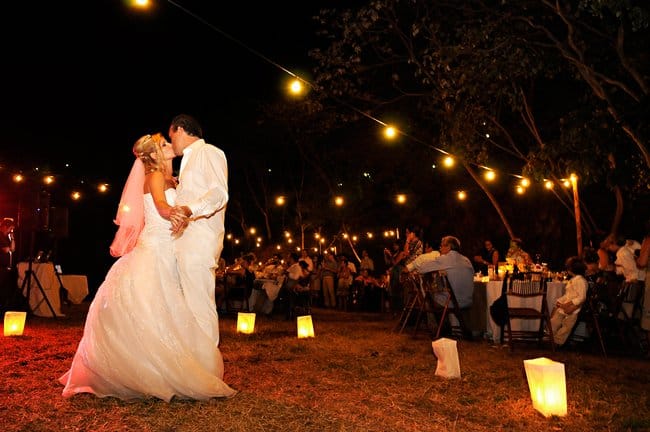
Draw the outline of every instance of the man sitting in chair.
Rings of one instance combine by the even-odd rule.
[[[582,259],[576,255],[568,259],[566,263],[566,268],[571,278],[566,285],[564,295],[557,299],[555,307],[551,314],[551,324],[553,332],[554,341],[556,345],[561,346],[565,343],[573,328],[576,323],[581,307],[585,301],[588,287],[588,283],[584,276],[586,269],[586,265]]]
[[[442,238],[439,251],[439,255],[433,252],[420,255],[412,262],[406,266],[406,270],[410,272],[414,270],[421,274],[436,271],[445,271],[451,287],[461,309],[464,309],[472,305],[472,301],[474,285],[474,270],[470,260],[465,256],[460,253],[460,242],[456,237],[450,236],[446,236]],[[447,300],[447,294],[443,292],[438,292],[434,297],[435,302],[444,306]]]

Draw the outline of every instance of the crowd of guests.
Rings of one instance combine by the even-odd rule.
[[[406,275],[445,271],[461,310],[472,305],[475,275],[479,273],[486,275],[496,270],[502,261],[510,261],[517,269],[526,270],[538,269],[537,263],[525,249],[522,239],[512,238],[503,256],[490,239],[484,239],[482,249],[473,254],[471,259],[462,253],[460,239],[451,235],[443,236],[437,249],[423,241],[420,230],[415,225],[406,228],[404,242],[396,241],[383,250],[383,263],[376,265],[367,250],[363,250],[360,256],[328,253],[311,256],[305,250],[283,256],[278,253],[261,263],[252,253],[242,257],[231,268],[231,272],[238,272],[250,287],[249,309],[270,314],[277,299],[285,300],[285,309],[293,310],[300,298],[309,296],[309,304],[343,310],[385,311],[396,314],[402,311],[410,293],[406,292],[403,281]],[[644,295],[648,290],[646,276],[650,251],[650,223],[646,235],[641,241],[609,236],[596,247],[585,247],[582,255],[569,257],[566,262],[564,272],[566,282],[563,295],[558,299],[551,313],[551,321],[556,345],[564,345],[571,334],[584,304],[591,290],[598,299],[596,304],[602,313],[611,313],[616,310],[622,289],[626,292],[632,313],[637,313],[643,330],[650,332],[650,295]],[[444,304],[447,296],[442,291],[433,297],[437,303]]]

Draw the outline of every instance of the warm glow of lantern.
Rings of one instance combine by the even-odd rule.
[[[520,195],[524,194],[526,189],[523,186],[519,185],[516,188],[516,193]]]
[[[342,206],[344,204],[344,200],[343,197],[339,196],[337,196],[334,201],[337,207],[338,206]]]
[[[567,406],[565,372],[564,364],[544,357],[528,360],[524,360],[525,371],[530,391],[533,407],[547,417],[552,415],[563,416],[567,415]]]
[[[23,334],[26,317],[26,312],[22,311],[6,311],[4,317],[4,336],[20,336]]]
[[[466,199],[467,197],[467,196],[466,192],[461,190],[462,191],[458,191],[457,195],[458,199],[462,201]]]
[[[54,176],[48,175],[43,178],[43,182],[47,185],[53,184],[55,180]]]
[[[492,181],[496,178],[496,174],[493,170],[489,170],[485,172],[484,177],[487,181]]]
[[[398,194],[396,197],[396,199],[397,203],[402,204],[404,204],[405,203],[407,199],[406,195],[402,194]]]
[[[21,174],[15,174],[13,177],[13,181],[16,183],[22,183],[20,182],[24,181],[24,176]]]
[[[545,180],[544,185],[546,189],[553,189],[554,186],[552,181],[548,180]]]
[[[240,240],[239,239],[235,239],[234,243],[237,244],[241,243],[240,242]]]
[[[255,235],[256,233],[256,229],[255,227],[251,227],[249,230],[249,232],[251,235]]]
[[[254,313],[250,313],[238,312],[237,329],[238,333],[248,334],[252,334],[254,331],[255,322],[256,314]]]
[[[98,191],[102,193],[104,193],[108,191],[108,184],[104,183],[99,185],[98,186]]]
[[[276,203],[276,205],[281,206],[285,204],[286,200],[287,199],[283,196],[278,196],[275,201]]]
[[[297,337],[302,338],[315,337],[311,315],[304,316],[297,316]]]
[[[571,183],[569,179],[562,179],[562,183],[565,188],[567,188],[571,186]]]
[[[529,179],[525,178],[522,178],[520,182],[520,185],[525,188],[529,187],[530,183]]]

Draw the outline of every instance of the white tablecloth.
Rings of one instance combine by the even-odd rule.
[[[497,344],[500,340],[500,327],[493,321],[489,312],[489,307],[501,294],[503,281],[491,281],[486,284],[487,321],[486,329],[489,337],[491,335],[493,341]],[[547,282],[547,302],[549,313],[551,313],[558,298],[563,295],[565,282]],[[513,319],[512,324],[513,330],[534,330],[539,327],[539,320],[525,320]],[[516,306],[523,306],[539,308],[541,305],[539,299],[527,299],[515,298],[521,303]]]
[[[18,284],[23,290],[23,295],[27,296],[27,292],[29,289],[29,305],[35,315],[46,317],[53,317],[53,314],[43,296],[44,292],[54,312],[58,316],[62,316],[60,304],[60,284],[58,280],[52,263],[32,263],[32,276],[25,282],[25,275],[29,267],[29,263],[25,262],[21,262],[17,264],[18,274]],[[39,287],[39,282],[44,291],[42,292]]]
[[[68,294],[68,299],[73,303],[78,304],[82,303],[88,294],[89,293],[88,286],[87,275],[60,275],[61,281]]]
[[[63,316],[61,312],[60,295],[60,290],[62,286],[67,292],[69,300],[77,305],[82,302],[88,294],[88,284],[86,275],[59,275],[60,281],[57,277],[53,263],[32,263],[32,271],[40,283],[56,315]],[[35,278],[32,276],[31,280],[29,304],[35,315],[46,317],[52,317],[52,312],[46,302]],[[28,284],[25,280],[25,274],[29,267],[29,263],[25,262],[20,262],[17,267],[18,271],[18,283],[19,287],[24,288],[23,295],[27,295]]]

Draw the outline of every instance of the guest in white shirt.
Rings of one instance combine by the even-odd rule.
[[[588,282],[584,276],[586,271],[586,265],[580,257],[574,256],[568,259],[566,263],[566,268],[568,272],[572,277],[566,284],[564,294],[556,300],[555,307],[551,315],[551,324],[555,344],[560,346],[565,343],[573,328],[577,320],[581,308],[586,299],[588,286]]]
[[[623,276],[626,282],[631,283],[639,281],[645,281],[645,269],[637,268],[635,252],[641,248],[641,246],[639,242],[635,240],[626,240],[620,237],[610,244],[610,249],[616,253],[616,258],[615,263],[616,269],[616,273]]]

